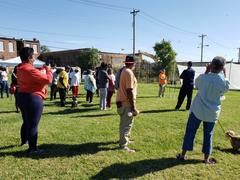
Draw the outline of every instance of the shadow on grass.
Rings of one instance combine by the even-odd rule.
[[[115,113],[116,114],[112,113],[108,113],[104,114],[96,114],[86,115],[82,115],[71,117],[74,118],[78,118],[85,117],[89,118],[94,117],[100,117],[109,116],[118,115]]]
[[[39,149],[43,149],[44,151],[43,153],[38,155],[34,154],[29,155],[27,151],[9,152],[0,152],[0,157],[7,156],[13,156],[19,158],[26,157],[34,159],[54,158],[59,157],[70,157],[87,154],[94,154],[101,151],[107,151],[119,149],[117,145],[116,144],[114,148],[106,146],[111,145],[118,143],[113,141],[112,141],[110,142],[93,142],[82,144],[43,144],[39,146]]]
[[[121,179],[130,179],[140,177],[146,174],[151,173],[152,173],[166,169],[179,165],[189,164],[193,164],[202,163],[202,161],[200,160],[192,160],[180,161],[175,158],[162,158],[160,159],[150,159],[133,162],[128,164],[121,163],[111,164],[113,165],[107,167],[102,170],[97,174],[94,176],[90,178],[95,179],[110,179],[114,178]]]
[[[240,151],[238,149],[238,151],[233,149],[233,148],[226,149],[228,148],[223,149],[219,147],[215,147],[214,149],[215,149],[222,152],[226,153],[230,153],[236,155],[240,155]]]
[[[0,115],[1,114],[13,113],[17,113],[16,110],[12,111],[14,110],[10,111],[0,111]]]
[[[138,96],[137,99],[138,99],[141,98],[139,99],[152,98],[157,98],[159,96]]]
[[[6,146],[0,147],[0,150],[3,150],[13,148],[17,146],[18,145],[8,145],[10,146]]]
[[[98,108],[86,108],[82,109],[71,108],[69,109],[65,109],[60,111],[54,112],[52,112],[42,113],[46,115],[48,114],[49,115],[63,115],[68,114],[79,113],[93,111],[98,110]]]
[[[90,107],[95,106],[100,104],[94,104],[88,103],[90,104],[83,103],[85,104],[81,104],[81,106],[86,107]]]
[[[187,111],[183,109],[182,110],[168,109],[159,109],[157,110],[147,110],[139,112],[141,113],[162,113],[166,112],[179,111]]]

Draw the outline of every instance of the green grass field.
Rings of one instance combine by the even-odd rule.
[[[230,141],[225,136],[218,123],[215,128],[213,157],[219,161],[216,165],[206,165],[202,163],[203,154],[201,152],[203,135],[201,126],[197,134],[195,142],[194,151],[189,153],[185,162],[180,162],[175,159],[176,152],[180,152],[183,137],[188,116],[188,111],[183,111],[185,107],[185,102],[180,111],[174,111],[175,106],[178,93],[178,89],[167,88],[164,99],[156,97],[158,90],[158,84],[139,84],[138,91],[137,105],[141,113],[135,120],[132,135],[134,142],[130,147],[136,149],[137,153],[129,153],[118,149],[118,130],[119,118],[116,113],[115,100],[113,96],[112,109],[105,111],[98,111],[98,98],[94,96],[94,104],[85,104],[85,92],[81,89],[79,98],[80,104],[76,109],[70,109],[70,103],[64,108],[58,107],[57,104],[59,100],[53,101],[46,100],[43,115],[39,125],[39,136],[38,143],[40,148],[46,151],[40,156],[30,156],[26,153],[27,145],[19,147],[19,132],[22,120],[21,114],[15,113],[14,101],[14,97],[8,98],[0,99],[0,179],[109,179],[113,178],[122,179],[136,178],[143,179],[240,179],[240,152],[236,153],[231,150]],[[220,120],[226,130],[232,129],[240,134],[239,107],[240,92],[235,91],[231,91],[226,94],[226,99],[222,105],[222,110]]]

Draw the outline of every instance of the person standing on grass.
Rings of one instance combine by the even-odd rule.
[[[109,83],[107,95],[107,107],[110,108],[111,106],[111,99],[113,95],[115,92],[115,74],[114,76],[113,71],[110,67],[107,71],[109,78]]]
[[[181,79],[183,79],[183,84],[181,88],[179,93],[177,105],[176,104],[175,110],[179,110],[187,94],[187,99],[186,110],[189,110],[191,104],[192,98],[192,94],[194,86],[194,80],[195,72],[192,68],[192,63],[190,60],[187,64],[188,67],[181,73],[180,78]]]
[[[39,120],[40,121],[43,109],[43,100],[46,96],[46,86],[52,82],[52,74],[49,66],[44,66],[45,72],[47,73],[43,73],[39,70],[34,67],[33,64],[35,60],[34,56],[34,52],[33,48],[25,47],[20,50],[20,56],[22,63],[18,65],[17,70],[18,83],[19,87],[18,98],[18,105],[20,109],[22,114],[23,122],[21,129],[21,145],[25,145],[28,141],[29,147],[29,153],[34,153],[38,154],[43,151],[37,148],[38,129]]]
[[[9,96],[9,89],[8,80],[8,76],[7,69],[4,67],[2,70],[1,74],[2,78],[2,82],[1,86],[2,84],[1,91],[1,98],[3,98],[3,95],[4,91],[5,91],[7,95],[7,99]]]
[[[59,72],[60,74],[59,69],[54,70],[56,71],[52,71],[53,77],[51,85],[50,94],[50,101],[53,101],[51,100],[56,99],[56,96],[58,89],[57,87],[58,77]]]
[[[59,73],[58,78],[57,86],[58,88],[60,99],[61,107],[64,107],[66,103],[66,98],[67,90],[69,86],[68,81],[69,81],[68,77],[68,73],[70,69],[70,68],[71,67],[67,66],[66,65],[65,70],[63,70]]]
[[[161,70],[160,69],[159,80],[159,92],[158,96],[161,97],[161,96],[164,97],[165,87],[167,83],[167,77],[165,73],[165,69]]]
[[[226,61],[223,57],[218,57],[218,56],[213,59],[211,63],[206,66],[205,74],[202,74],[196,79],[195,84],[198,92],[193,102],[190,110],[190,114],[188,120],[182,148],[182,153],[177,155],[177,159],[184,160],[187,151],[193,151],[193,146],[195,135],[199,126],[202,121],[203,125],[204,137],[202,151],[204,154],[204,163],[209,164],[213,164],[217,161],[213,158],[209,158],[212,152],[212,143],[214,128],[216,122],[219,117],[221,109],[221,97],[229,88],[229,81],[225,79],[226,75],[224,66]]]
[[[18,93],[19,89],[17,81],[17,66],[15,66],[13,72],[11,76],[11,86],[15,87],[15,91],[12,93],[14,93],[15,101],[16,112],[18,113],[19,112],[18,103]]]
[[[139,113],[136,106],[137,85],[137,81],[134,74],[132,70],[134,68],[134,64],[135,62],[133,57],[131,56],[126,56],[125,62],[125,66],[122,70],[119,79],[120,77],[119,83],[119,87],[117,91],[116,101],[117,107],[117,111],[120,117],[119,132],[120,137],[119,142],[119,144],[120,148],[129,152],[135,152],[135,150],[130,149],[127,145],[131,142],[130,139],[130,134],[133,124],[134,119],[133,117],[138,115]]]
[[[99,88],[100,102],[100,110],[106,110],[106,101],[107,95],[108,83],[109,79],[108,75],[106,71],[108,66],[106,66],[108,65],[104,62],[101,63],[101,68],[99,72],[98,73]]]
[[[72,91],[72,98],[73,102],[72,103],[72,107],[73,107],[77,106],[77,102],[78,90],[80,82],[80,69],[79,67],[75,67],[75,69],[73,75],[72,75],[70,84]]]
[[[92,72],[89,68],[87,71],[87,73],[84,80],[84,88],[87,92],[86,97],[86,101],[90,103],[92,103],[93,99],[93,95],[95,92],[97,88],[96,83],[96,81],[93,75],[92,76]]]

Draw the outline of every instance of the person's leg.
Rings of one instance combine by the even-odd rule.
[[[109,90],[107,93],[107,102],[106,106],[109,107],[110,107],[110,98],[111,92]]]
[[[30,123],[29,136],[29,150],[36,150],[37,148],[38,129],[38,125],[41,118],[42,113],[43,109],[43,101],[41,97],[37,96],[31,95],[31,109],[29,109],[29,111],[31,119],[29,123]]]
[[[103,110],[106,110],[106,104],[107,92],[107,88],[103,88]]]
[[[61,106],[64,107],[65,105],[66,93],[66,89],[62,88],[59,88],[59,92],[60,96]]]
[[[214,131],[214,129],[215,123],[207,122],[203,122],[204,136],[202,151],[204,154],[204,159],[206,163],[209,159],[209,155],[211,155],[212,151],[212,142]]]
[[[54,84],[52,84],[51,87],[50,97],[50,101],[53,100],[54,92]]]
[[[29,121],[28,110],[29,112],[28,108],[29,102],[28,96],[27,94],[19,93],[18,96],[18,105],[20,109],[23,121],[20,131],[21,143],[21,145],[23,145],[27,143],[29,131],[29,126],[28,119]]]
[[[182,152],[181,154],[184,159],[184,157],[187,151],[191,151],[193,150],[193,146],[195,137],[197,130],[198,129],[201,122],[199,119],[198,120],[192,112],[189,116],[187,124],[184,138],[182,148]]]
[[[56,98],[56,94],[57,96],[58,89],[56,84],[52,85],[54,86],[53,92],[53,96],[55,100]]]
[[[128,138],[130,134],[131,129],[133,125],[133,116],[129,117],[128,114],[131,110],[129,107],[122,107],[117,109],[118,111],[119,116],[120,114],[120,119],[119,130],[120,138],[119,142],[120,148],[124,148],[127,147],[129,139]]]
[[[181,106],[183,102],[186,95],[186,89],[182,86],[179,93],[177,105],[176,105],[175,109],[179,109]]]
[[[91,91],[87,90],[86,99],[87,102],[89,102],[89,98],[90,92]]]
[[[5,88],[7,96],[8,98],[9,96],[9,89],[8,82],[6,80],[6,84]]]
[[[90,91],[90,95],[89,102],[92,103],[93,99],[93,95],[94,93]]]
[[[159,84],[159,90],[158,95],[160,98],[161,94],[161,84]]]
[[[187,90],[187,99],[186,110],[189,110],[190,108],[192,99],[193,87],[189,87]]]
[[[111,105],[111,99],[113,95],[113,91],[108,91],[107,94],[107,107],[109,107],[110,109]]]
[[[1,98],[3,98],[3,83],[1,81],[0,85],[1,87],[0,88],[1,94]]]
[[[103,109],[103,102],[104,98],[103,100],[104,96],[104,88],[100,88],[99,91],[100,101],[99,106],[102,111]]]
[[[164,97],[165,89],[165,85],[166,87],[165,83],[163,86],[162,84],[162,97]]]

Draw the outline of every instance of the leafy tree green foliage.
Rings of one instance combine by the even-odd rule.
[[[173,49],[170,41],[165,41],[164,39],[160,42],[155,43],[155,46],[153,47],[156,54],[157,62],[155,66],[153,68],[154,73],[157,75],[161,69],[165,69],[167,74],[170,75],[175,68],[176,70],[176,63],[175,61],[176,53]]]
[[[49,51],[51,50],[47,47],[49,46],[43,45],[40,47],[41,53],[51,52]]]
[[[85,70],[86,69],[94,69],[99,63],[98,53],[98,49],[94,48],[88,48],[90,49],[85,49],[79,54],[78,59],[81,69]]]

